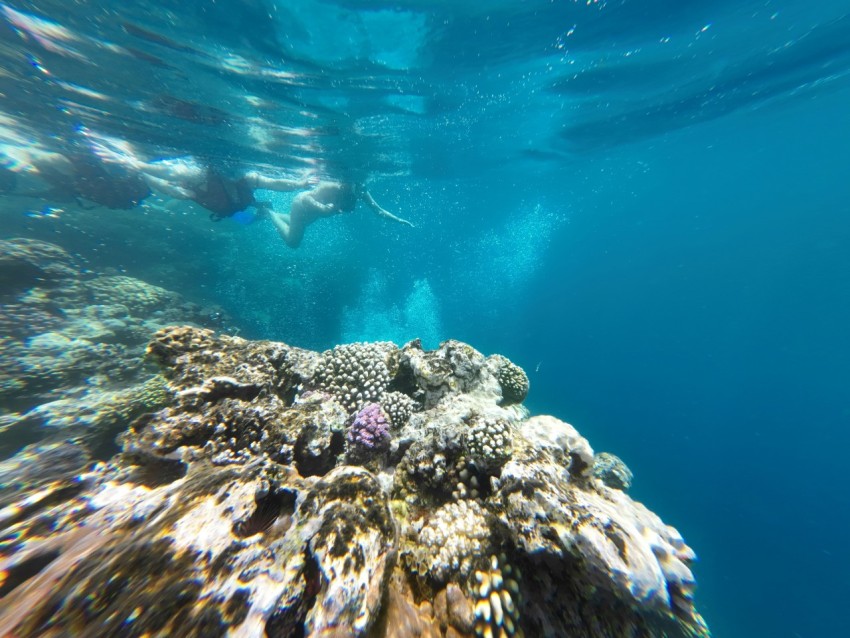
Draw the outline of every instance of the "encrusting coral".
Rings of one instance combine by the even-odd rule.
[[[30,448],[28,455],[59,454],[76,473],[59,472],[35,490],[4,493],[0,526],[0,635],[245,636],[404,637],[577,636],[593,638],[709,636],[693,600],[692,552],[675,529],[596,475],[594,451],[574,427],[551,416],[531,416],[519,402],[523,384],[513,368],[458,341],[448,341],[430,352],[417,344],[353,344],[318,353],[268,341],[253,342],[192,327],[172,327],[158,331],[147,349],[167,383],[167,406],[138,417],[120,438],[120,454],[80,470],[75,448]]]

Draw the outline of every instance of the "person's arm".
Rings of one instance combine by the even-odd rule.
[[[365,188],[361,190],[361,195],[366,203],[377,215],[411,227],[415,227],[411,222],[407,220],[394,215],[379,205],[374,199],[368,191]]]
[[[297,180],[282,178],[274,178],[265,176],[255,171],[245,173],[244,178],[252,189],[264,189],[282,192],[300,190],[304,190],[311,187],[313,179],[309,177]]]
[[[333,203],[324,203],[318,200],[310,193],[306,193],[300,196],[304,198],[304,205],[314,208],[324,214],[331,214],[339,211]]]

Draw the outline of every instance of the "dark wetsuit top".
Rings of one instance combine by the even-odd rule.
[[[234,181],[223,176],[214,169],[208,168],[205,182],[202,189],[196,189],[193,201],[211,211],[213,219],[220,219],[231,216],[238,212],[243,210],[255,203],[253,191],[245,177]]]

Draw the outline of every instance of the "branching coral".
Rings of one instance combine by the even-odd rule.
[[[510,459],[512,452],[512,435],[510,425],[505,421],[492,418],[476,417],[469,429],[465,434],[465,444],[469,459],[480,469],[489,472],[495,472]]]
[[[393,427],[399,429],[406,424],[411,414],[417,410],[419,406],[417,402],[408,396],[400,392],[394,391],[384,393],[380,402],[384,410],[389,417]]]
[[[335,398],[350,412],[354,412],[367,403],[378,401],[386,389],[390,379],[390,373],[387,360],[389,355],[394,351],[395,345],[388,343],[356,343],[337,346],[331,350],[324,353],[321,366],[317,374],[311,381],[317,388],[330,394]]]
[[[354,459],[366,459],[387,450],[391,439],[387,417],[380,405],[376,403],[370,403],[361,408],[348,430],[346,437],[349,447],[349,456]]]

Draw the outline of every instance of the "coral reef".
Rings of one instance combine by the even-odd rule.
[[[400,348],[388,343],[345,345],[320,354],[274,342],[246,340],[187,326],[160,329],[148,346],[149,357],[161,367],[166,407],[139,415],[120,437],[121,451],[109,460],[78,468],[85,457],[71,448],[29,448],[28,456],[68,459],[35,490],[28,483],[4,492],[0,524],[0,635],[301,636],[473,638],[495,636],[578,636],[591,638],[709,636],[694,603],[693,553],[675,529],[599,475],[593,449],[574,427],[551,416],[532,416],[507,393],[499,372],[507,366],[456,340],[425,351],[416,340]],[[362,467],[351,464],[353,448],[381,454]],[[403,419],[384,405],[407,405]]]
[[[175,323],[205,324],[219,310],[188,303],[175,293],[126,276],[105,276],[90,272],[59,246],[30,239],[0,240],[0,400],[0,452],[47,437],[83,434],[104,440],[125,429],[131,420],[140,414],[164,406],[168,392],[156,369],[144,361],[145,349],[152,334],[161,327]]]
[[[398,391],[390,391],[384,393],[380,402],[381,406],[389,417],[394,428],[399,429],[406,425],[412,413],[419,409],[418,403],[410,397]]]
[[[631,487],[633,479],[633,474],[622,460],[614,454],[603,452],[595,455],[592,469],[593,475],[600,479],[607,486],[624,491],[626,491]]]
[[[506,405],[521,403],[525,399],[528,393],[530,385],[529,380],[524,370],[502,355],[493,355],[489,358],[496,367],[496,375],[502,390],[502,399],[501,404]]]
[[[389,422],[380,404],[370,403],[359,410],[347,432],[346,439],[349,446],[348,455],[351,460],[366,459],[375,456],[388,449],[391,437],[389,430]]]
[[[506,638],[522,635],[519,625],[519,609],[520,597],[519,572],[508,563],[503,555],[500,559],[493,555],[486,570],[476,571],[474,594],[476,601],[474,608],[475,624],[475,635],[484,638]]]

